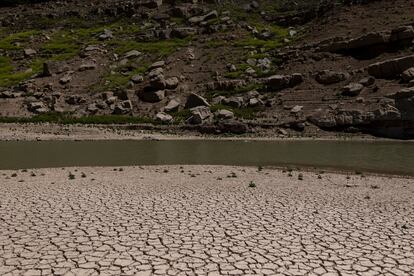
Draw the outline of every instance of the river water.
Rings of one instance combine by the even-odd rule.
[[[387,141],[383,142],[306,140],[300,141],[239,141],[195,140],[181,140],[149,141],[142,141],[4,141],[0,142],[0,169],[12,169],[35,168],[81,166],[116,166],[139,165],[188,164],[233,165],[256,166],[306,166],[320,168],[331,168],[355,171],[367,171],[400,174],[414,175],[414,143]]]

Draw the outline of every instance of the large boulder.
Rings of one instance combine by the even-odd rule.
[[[207,100],[203,97],[195,93],[191,93],[188,97],[185,106],[185,108],[192,108],[200,106],[204,106],[209,107],[210,105]]]
[[[160,112],[156,114],[155,119],[163,123],[168,123],[172,121],[173,119],[173,117],[172,116],[168,114],[163,112]]]
[[[205,106],[198,106],[190,109],[192,116],[188,119],[189,123],[194,124],[201,124],[212,120],[210,119],[214,116],[213,115],[211,112],[209,107]]]
[[[352,97],[357,96],[360,94],[364,87],[362,84],[358,83],[350,83],[342,88],[342,95],[346,96],[350,96]]]
[[[414,66],[414,54],[409,56],[388,60],[381,62],[379,62],[369,65],[367,69],[369,74],[374,77],[384,79],[396,78],[398,76],[406,70]]]
[[[345,80],[349,78],[349,74],[345,72],[339,72],[328,70],[324,70],[319,72],[318,72],[315,77],[315,79],[318,83],[326,85],[338,83]]]
[[[165,97],[165,91],[163,90],[154,91],[152,90],[145,90],[145,89],[143,90],[138,92],[137,94],[140,99],[145,102],[154,103],[162,101]]]
[[[402,78],[404,82],[409,82],[413,80],[414,80],[414,67],[412,67],[406,70],[401,74],[401,78]]]

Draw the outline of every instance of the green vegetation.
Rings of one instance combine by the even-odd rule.
[[[31,38],[39,34],[40,34],[40,32],[36,30],[32,30],[28,31],[16,33],[15,33],[7,35],[0,40],[0,49],[8,51],[13,50],[18,50],[23,48],[25,44],[29,42]]]
[[[174,39],[162,41],[138,41],[131,39],[126,40],[118,39],[109,41],[108,45],[113,47],[116,53],[122,55],[129,51],[134,50],[138,50],[145,53],[151,54],[155,54],[161,57],[167,56],[176,51],[179,47],[183,47],[187,45],[192,38],[187,38],[185,39]]]
[[[15,73],[14,70],[15,70],[11,63],[10,59],[8,57],[4,57],[0,56],[0,87],[4,87],[12,85],[21,81],[27,78],[32,75],[32,73],[22,72]]]
[[[156,124],[157,122],[152,119],[145,117],[124,116],[118,115],[95,115],[80,117],[74,117],[70,114],[64,113],[45,113],[47,114],[42,114],[31,117],[0,117],[0,123],[47,123],[70,124],[142,124],[147,123]]]
[[[146,63],[145,65],[138,67],[126,72],[127,73],[121,73],[120,71],[127,66],[119,68],[117,72],[113,73],[110,73],[103,77],[103,78],[106,82],[101,88],[100,90],[105,90],[117,88],[125,87],[133,76],[138,74],[142,74],[147,71],[148,66]],[[95,90],[97,89],[92,89]]]
[[[213,113],[221,109],[225,109],[233,112],[235,117],[243,119],[250,120],[254,119],[258,116],[255,115],[259,112],[264,110],[264,108],[259,106],[255,107],[246,107],[234,108],[230,106],[221,104],[217,104],[219,105],[215,105],[211,106],[211,110]]]

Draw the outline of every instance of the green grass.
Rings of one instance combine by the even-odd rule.
[[[156,124],[157,122],[151,118],[143,117],[124,116],[112,115],[100,115],[86,116],[77,118],[69,114],[53,113],[45,113],[47,114],[36,115],[32,117],[0,117],[0,123],[53,123],[69,125],[72,124],[131,124]]]
[[[23,49],[25,44],[29,42],[31,37],[35,36],[40,34],[40,31],[35,30],[32,30],[23,32],[15,33],[14,33],[7,35],[0,40],[0,49],[7,51]],[[21,44],[20,46],[15,45],[17,42]]]
[[[112,40],[107,44],[113,47],[116,53],[122,55],[131,50],[137,50],[149,54],[155,54],[159,56],[167,56],[175,52],[178,48],[186,46],[192,38],[186,38],[184,39],[175,39],[159,41],[139,41],[128,39],[130,40],[126,40],[116,39]]]
[[[9,58],[0,56],[0,87],[5,87],[13,85],[29,77],[33,74],[33,72],[29,73],[23,72],[14,72],[14,67],[13,67]]]

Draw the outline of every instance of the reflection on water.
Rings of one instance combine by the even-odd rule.
[[[210,141],[197,140],[186,141],[84,141],[80,142],[68,141],[14,141],[0,142],[0,169],[30,168],[76,166],[112,166],[135,165],[175,164],[207,164],[238,165],[292,165],[347,169],[397,173],[414,175],[414,143],[394,142],[330,141]]]

